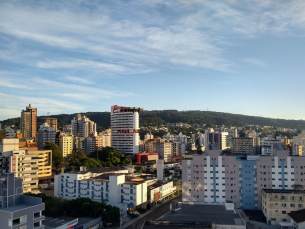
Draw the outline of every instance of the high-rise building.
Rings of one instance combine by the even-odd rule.
[[[259,154],[260,152],[260,138],[258,137],[241,137],[237,138],[233,138],[233,143],[232,152],[235,153],[255,154]]]
[[[73,148],[73,138],[72,134],[62,133],[63,134],[58,134],[58,142],[60,151],[63,157],[67,157],[70,154],[72,154]]]
[[[39,167],[38,175],[38,179],[41,180],[51,180],[52,172],[52,150],[31,150],[27,150],[28,154],[34,155],[38,156],[38,169]]]
[[[28,107],[26,107],[26,110],[22,110],[21,114],[20,125],[20,129],[22,134],[24,138],[28,138],[31,137],[35,139],[36,141],[37,137],[37,108],[32,108],[32,106],[30,103]]]
[[[82,137],[86,138],[90,136],[96,136],[96,124],[88,118],[79,114],[77,116],[71,120],[72,132],[75,137]]]
[[[172,143],[167,140],[163,139],[156,139],[156,141],[154,143],[154,152],[160,153],[159,154],[159,158],[164,160],[164,162],[169,162],[171,161],[172,153]]]
[[[115,106],[111,106],[111,144],[114,148],[123,153],[132,154],[137,154],[139,151],[139,112],[144,108],[130,107]]]
[[[21,229],[32,228],[43,229],[45,228],[42,223],[45,218],[42,214],[42,211],[45,210],[45,204],[43,203],[41,198],[26,195],[22,195],[22,179],[18,178],[15,178],[14,173],[6,173],[5,175],[0,177],[0,206],[1,210],[0,215],[0,221],[1,229],[7,229],[16,228]]]
[[[100,143],[101,147],[111,147],[111,129],[107,129],[107,130],[101,132],[97,135],[100,137]]]
[[[38,149],[42,150],[45,145],[45,142],[51,142],[55,143],[55,139],[56,133],[54,128],[49,126],[47,123],[43,123],[45,124],[40,125],[40,128],[37,135],[38,139]]]
[[[56,132],[57,130],[57,118],[52,118],[46,117],[48,118],[42,118],[42,122],[45,123],[47,123],[49,126],[54,128]]]
[[[301,156],[289,156],[289,150],[285,149],[283,145],[277,145],[273,150],[273,155],[264,156],[262,155],[248,155],[244,154],[240,155],[228,154],[224,153],[220,150],[206,150],[206,154],[202,155],[195,155],[190,159],[186,159],[182,161],[182,202],[223,203],[230,201],[234,203],[235,208],[258,210],[262,210],[262,189],[276,189],[289,190],[293,189],[294,185],[301,185],[305,188],[305,157]]]

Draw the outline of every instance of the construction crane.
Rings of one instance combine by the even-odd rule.
[[[48,120],[49,118],[49,113],[51,112],[48,112],[47,114]]]

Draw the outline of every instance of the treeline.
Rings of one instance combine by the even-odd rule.
[[[305,129],[305,120],[296,120],[276,119],[236,114],[208,111],[181,111],[173,110],[151,111],[144,111],[146,110],[140,112],[140,126],[160,126],[164,124],[181,122],[191,124],[197,124],[201,125],[205,124],[209,127],[212,127],[216,125],[235,126],[239,126],[247,124],[261,125],[297,129]],[[97,124],[99,131],[110,127],[110,112],[85,112],[87,113],[80,113],[88,117]],[[71,119],[78,114],[61,114],[59,115],[53,115],[49,117],[57,118],[58,122],[58,127],[60,130],[63,126],[71,123]],[[19,117],[2,121],[2,125],[12,125],[19,126],[20,119]],[[45,117],[47,116],[38,117],[38,125],[42,124],[41,118]]]
[[[102,200],[101,202],[93,201],[88,198],[80,198],[68,200],[61,198],[47,196],[41,193],[40,194],[26,193],[23,195],[38,197],[42,198],[42,202],[45,203],[45,209],[42,214],[49,217],[58,217],[67,216],[75,218],[82,217],[91,217],[93,218],[102,217],[103,223],[111,223],[115,224],[120,223],[120,212],[119,208],[111,205],[108,205],[106,201]]]

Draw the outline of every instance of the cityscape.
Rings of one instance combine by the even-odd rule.
[[[305,1],[289,0],[210,1],[130,0],[103,1],[99,0],[57,1],[2,0],[0,6],[0,229],[97,229],[101,228],[140,229],[196,229],[305,229],[305,67],[304,63],[305,53]]]

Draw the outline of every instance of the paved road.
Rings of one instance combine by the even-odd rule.
[[[131,225],[125,228],[128,229],[136,229],[141,228],[141,227],[145,220],[156,220],[162,216],[169,212],[170,208],[170,203],[174,202],[175,201],[181,201],[181,196],[182,196],[181,194],[172,199],[160,205],[155,208],[149,213],[145,216],[134,223],[135,225]]]

